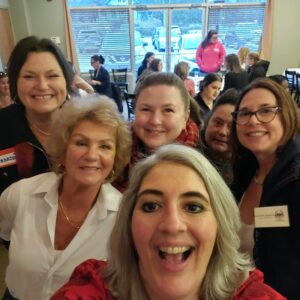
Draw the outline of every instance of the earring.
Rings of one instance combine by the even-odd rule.
[[[106,179],[107,181],[111,180],[114,176],[115,172],[113,168],[110,173],[107,177]]]

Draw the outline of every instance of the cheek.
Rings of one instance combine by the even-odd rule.
[[[139,256],[143,254],[143,248],[146,247],[147,243],[150,239],[151,230],[152,229],[147,226],[146,218],[141,215],[141,213],[135,211],[132,217],[131,228],[133,240],[137,251],[138,251]]]

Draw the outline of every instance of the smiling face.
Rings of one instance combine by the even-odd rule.
[[[145,287],[150,299],[199,299],[199,293],[215,244],[217,232],[217,222],[212,210],[209,196],[203,181],[195,171],[186,166],[170,162],[162,162],[152,168],[144,178],[139,189],[136,204],[133,211],[132,222],[132,233],[135,246],[139,259],[139,268]]]
[[[227,158],[231,157],[230,134],[231,130],[232,118],[231,114],[234,110],[234,105],[228,104],[224,104],[216,108],[213,114],[209,120],[207,127],[205,131],[205,141],[210,150],[215,154]]]
[[[173,86],[163,85],[164,84],[147,87],[141,92],[136,102],[135,115],[135,119],[133,125],[134,132],[142,141],[149,150],[154,150],[158,147],[165,144],[173,143],[185,127],[188,118],[188,114],[185,110],[184,104],[179,89]]]
[[[215,81],[211,83],[203,88],[202,95],[207,99],[213,101],[219,96],[221,88],[222,83],[219,81]]]
[[[70,137],[66,151],[64,165],[66,171],[64,177],[64,181],[68,181],[73,186],[84,186],[89,187],[93,186],[98,187],[103,183],[110,173],[113,168],[116,151],[116,129],[110,126],[105,125],[85,120],[77,125],[73,130]]]
[[[66,99],[67,95],[66,81],[62,70],[54,55],[49,52],[33,52],[28,54],[26,62],[23,65],[20,71],[17,83],[18,96],[29,114],[44,114],[51,113],[61,106]]]
[[[280,112],[277,112],[276,116],[271,122],[264,124],[257,120],[256,116],[251,116],[251,117],[247,125],[236,125],[237,136],[241,144],[248,149],[257,157],[260,155],[267,157],[275,156],[276,151],[281,142],[283,136],[284,130],[280,114]],[[252,112],[264,107],[274,107],[278,105],[275,97],[269,90],[262,88],[255,88],[247,93],[243,98],[238,109]]]

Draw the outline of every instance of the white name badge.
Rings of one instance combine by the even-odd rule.
[[[287,205],[283,205],[281,206],[259,207],[258,207],[254,209],[255,219],[255,227],[258,228],[281,227],[289,227],[290,225],[288,211],[288,207]]]

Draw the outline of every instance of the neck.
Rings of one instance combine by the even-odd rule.
[[[41,114],[37,114],[26,110],[26,117],[30,126],[35,130],[40,132],[41,134],[42,132],[47,133],[44,135],[48,135],[50,131],[53,121],[55,113]]]
[[[266,155],[262,156],[258,155],[256,156],[257,162],[258,160],[259,167],[256,174],[257,178],[262,178],[264,179],[268,174],[276,162],[277,158],[276,154],[275,153],[272,155]]]
[[[202,92],[201,96],[206,105],[211,109],[213,105],[213,99],[206,97],[207,96],[203,93]]]

